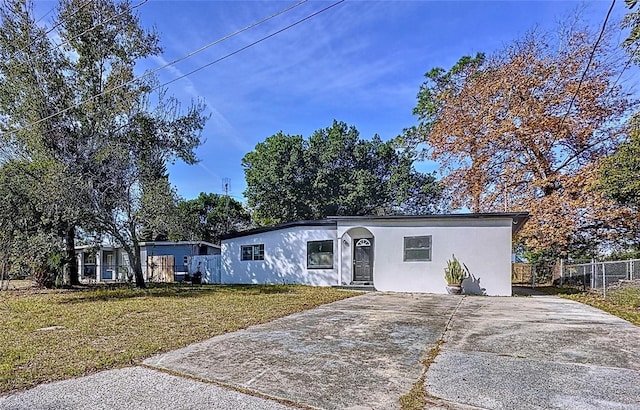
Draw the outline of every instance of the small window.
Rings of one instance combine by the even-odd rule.
[[[415,237],[404,237],[404,261],[431,261],[431,250],[432,236],[417,236]]]
[[[264,244],[257,245],[253,245],[241,246],[241,261],[260,260],[264,260]]]
[[[333,269],[333,240],[324,240],[322,241],[311,241],[307,242],[307,269]]]
[[[183,256],[183,264],[184,266],[188,266],[188,256]]]

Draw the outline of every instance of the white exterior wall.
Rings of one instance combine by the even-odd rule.
[[[222,271],[221,284],[302,284],[320,286],[330,286],[339,284],[338,277],[338,246],[335,227],[329,226],[304,226],[293,227],[223,240],[221,244],[222,264]],[[332,269],[307,269],[307,241],[317,241],[320,240],[334,240],[334,260]],[[264,244],[264,261],[241,261],[241,246]]]
[[[392,220],[394,221],[358,220],[338,221],[338,239],[349,242],[343,251],[342,262],[342,281],[348,283],[351,272],[350,264],[351,250],[349,233],[360,231],[352,228],[366,227],[374,236],[373,273],[373,284],[378,291],[446,293],[446,282],[444,278],[444,270],[446,263],[454,254],[459,261],[466,264],[474,276],[480,280],[479,286],[486,289],[486,295],[511,296],[511,286],[512,218],[480,219],[460,219]],[[404,262],[404,237],[432,235],[432,261]]]

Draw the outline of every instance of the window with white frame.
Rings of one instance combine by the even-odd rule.
[[[260,244],[256,245],[249,245],[241,246],[241,260],[244,261],[260,260],[264,260],[264,244]]]
[[[319,241],[307,241],[307,269],[333,269],[333,257],[334,253],[333,246],[333,240],[323,240]]]
[[[420,236],[404,237],[404,261],[431,261],[432,255],[432,235]]]

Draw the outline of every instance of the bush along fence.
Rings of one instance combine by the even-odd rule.
[[[560,286],[582,286],[586,291],[586,288],[601,289],[605,298],[607,287],[625,280],[640,280],[640,259],[632,259],[621,261],[597,261],[593,260],[586,263],[577,263],[560,260],[557,278],[555,274],[553,284]]]

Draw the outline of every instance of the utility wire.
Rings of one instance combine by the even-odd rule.
[[[279,11],[254,23],[225,36],[211,42],[185,55],[165,64],[150,71],[137,78],[132,80],[128,83],[125,83],[115,88],[106,92],[111,91],[155,73],[167,67],[172,66],[193,56],[213,46],[251,29],[263,23],[289,11],[309,1],[310,0],[302,0],[297,3]]]
[[[223,56],[189,72],[158,86],[153,88],[153,90],[163,87],[186,77],[212,65],[224,60],[249,48],[262,42],[279,34],[304,22],[342,3],[347,0],[340,0],[322,9],[287,26],[257,40],[249,44]]]
[[[616,79],[610,89],[610,93],[614,92],[615,87],[620,80],[624,73],[631,65],[637,53],[640,49],[640,40],[633,51],[629,51],[630,57],[627,61]]]
[[[617,0],[612,0],[612,2],[607,13],[598,37],[590,54],[587,65],[581,77],[576,90],[572,97],[568,108],[559,126],[559,130],[561,130],[573,106],[585,77],[589,69],[598,46],[605,33],[608,20],[611,14],[616,1]],[[585,148],[568,157],[556,170],[557,172],[572,162],[571,161],[584,152],[588,148]],[[589,145],[590,147],[594,145]]]
[[[612,2],[604,20],[602,28],[591,52],[586,66],[578,83],[577,88],[571,99],[569,106],[560,124],[560,130],[565,122],[573,106],[581,87],[584,80],[593,60],[596,51],[599,44],[603,37],[604,33],[606,29],[607,23],[616,2],[616,0],[612,0]]]
[[[150,0],[144,0],[139,3],[131,7],[126,9],[120,13],[111,17],[108,19],[99,23],[84,31],[64,41],[59,44],[53,43],[58,48],[64,44],[68,44],[72,41],[81,36],[89,32],[94,30],[99,27],[123,15],[128,12],[130,12],[135,9],[143,5]]]
[[[49,30],[45,31],[44,36],[46,36],[58,27],[62,25],[66,21],[62,18],[59,22],[52,26]],[[81,5],[79,8],[69,15],[67,19],[73,16],[79,12],[88,5],[94,1],[90,0]],[[15,55],[26,52],[29,49],[36,43],[37,39],[31,41],[27,47],[19,50],[13,54]],[[46,14],[48,14],[52,11],[50,11]],[[38,22],[43,19],[41,18]]]
[[[88,5],[92,3],[94,1],[92,0],[88,0],[88,1],[84,3],[68,16],[66,20],[64,19],[63,19],[54,25],[47,31],[46,30],[45,35],[47,35],[60,26],[67,20],[71,17],[72,17],[78,13]]]
[[[37,24],[42,21],[42,20],[56,9],[56,6],[55,6],[52,8],[46,13],[38,19],[35,23],[36,24]]]
[[[25,125],[22,129],[30,128],[41,123],[94,100],[99,97],[128,85],[167,67],[171,66],[178,62],[182,61],[210,47],[260,24],[308,1],[309,0],[303,0],[294,5],[284,9],[274,14],[233,33],[215,41],[171,62],[126,82],[103,91],[85,99],[71,106],[31,123]],[[340,0],[332,4],[303,18],[252,43],[211,62],[192,71],[151,89],[149,91],[155,90],[165,86],[228,58],[245,50],[270,38],[304,22],[342,3],[347,0]],[[17,130],[5,132],[5,135],[17,133]]]

